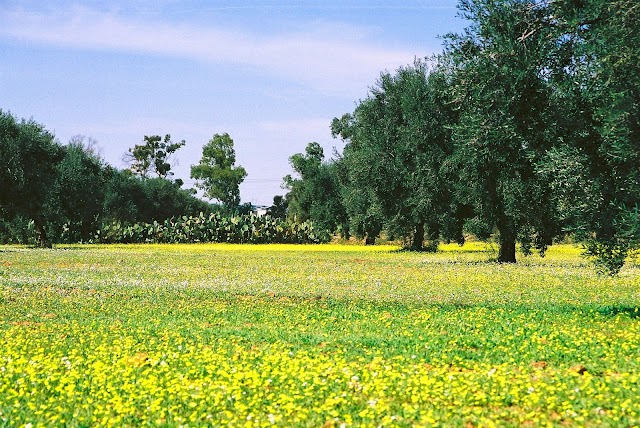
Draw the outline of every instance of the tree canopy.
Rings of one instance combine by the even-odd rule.
[[[195,214],[212,211],[210,205],[194,197],[192,191],[181,189],[179,184],[160,177],[144,179],[128,170],[120,171],[110,166],[99,157],[93,140],[80,136],[73,137],[67,146],[59,144],[52,133],[33,120],[17,120],[9,113],[0,111],[0,197],[0,241],[28,241],[25,231],[32,223],[39,246],[49,246],[54,242],[78,242],[91,240],[103,225],[112,222],[125,222],[162,221],[174,216]]]
[[[233,209],[237,208],[240,202],[239,186],[247,175],[246,170],[241,166],[235,166],[236,159],[233,139],[226,133],[222,134],[215,134],[212,138],[203,148],[203,153],[199,164],[191,166],[191,178],[198,180],[196,186],[204,191],[205,198],[220,200],[228,209]]]
[[[338,230],[339,225],[343,233],[347,233],[345,224],[346,217],[342,203],[336,171],[337,165],[333,162],[325,162],[323,148],[316,142],[307,143],[304,153],[297,153],[290,157],[289,161],[297,176],[287,175],[284,179],[284,185],[289,191],[286,196],[289,215],[295,217],[300,221],[312,220],[315,226],[331,233]]]
[[[55,137],[42,126],[32,120],[26,121],[17,121],[11,114],[0,110],[0,157],[2,164],[0,171],[0,214],[4,217],[10,219],[20,215],[33,220],[37,231],[40,244],[44,246],[50,245],[45,228],[45,213],[48,199],[56,179],[56,165],[64,156],[64,150],[55,142]]]
[[[442,76],[429,68],[425,61],[417,61],[413,66],[399,68],[396,74],[383,73],[377,85],[372,89],[368,98],[360,102],[353,114],[348,114],[332,121],[332,133],[348,142],[343,153],[344,170],[344,196],[349,214],[359,220],[354,225],[356,230],[368,230],[367,234],[377,234],[383,222],[393,235],[404,237],[412,248],[422,250],[426,232],[432,249],[436,247],[442,232],[449,236],[451,231],[443,228],[445,216],[449,214],[452,204],[449,186],[444,181],[441,172],[443,162],[451,152],[450,126],[455,113],[446,102]],[[456,237],[462,239],[461,229]]]
[[[134,146],[124,158],[131,163],[131,171],[144,178],[148,177],[150,173],[155,173],[157,177],[166,178],[172,174],[170,160],[174,153],[187,143],[183,140],[176,143],[172,142],[170,134],[166,134],[163,139],[160,135],[144,136],[144,144]]]
[[[410,248],[434,248],[441,239],[463,242],[465,233],[484,239],[494,237],[499,244],[498,262],[516,262],[516,243],[526,255],[536,248],[542,256],[552,241],[568,234],[585,245],[586,251],[606,272],[617,273],[629,253],[640,249],[640,28],[637,24],[640,7],[634,0],[562,2],[530,0],[459,0],[459,13],[469,23],[462,33],[445,35],[442,54],[383,74],[352,112],[332,120],[332,133],[346,142],[343,152],[325,164],[310,152],[290,158],[301,178],[290,182],[292,207],[297,203],[304,208],[321,202],[323,195],[301,198],[305,191],[315,187],[316,174],[299,174],[303,165],[332,172],[342,202],[330,214],[337,220],[346,214],[352,231],[369,242],[383,230],[391,237],[401,237]]]

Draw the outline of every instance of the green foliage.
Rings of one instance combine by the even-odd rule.
[[[170,134],[166,134],[163,140],[160,135],[144,136],[144,144],[137,145],[129,149],[129,155],[125,157],[131,162],[131,171],[146,179],[150,173],[154,172],[159,178],[165,178],[170,175],[173,175],[169,161],[172,155],[187,143],[183,140],[176,143],[172,143]]]
[[[640,18],[640,6],[636,1],[623,0],[611,1],[587,0],[578,5],[553,3],[553,14],[558,17],[558,33],[565,46],[564,53],[568,65],[558,80],[556,87],[558,96],[563,102],[562,124],[565,137],[559,151],[565,159],[561,162],[550,156],[549,168],[554,177],[553,195],[564,204],[570,214],[566,229],[586,242],[587,255],[592,257],[603,271],[614,274],[620,269],[628,253],[640,247],[640,232],[637,207],[640,202],[640,94],[640,30],[637,23]],[[573,197],[562,197],[569,192]]]
[[[281,195],[275,195],[273,198],[273,202],[272,206],[267,209],[267,214],[275,218],[283,219],[287,217],[288,204],[285,198]]]
[[[199,164],[191,166],[191,178],[198,180],[196,186],[204,191],[204,195],[210,199],[216,199],[223,203],[228,210],[233,210],[239,205],[240,201],[239,186],[247,175],[246,170],[240,166],[234,167],[236,159],[232,138],[226,133],[222,134],[215,134],[209,142],[203,148],[203,153]]]
[[[516,262],[516,242],[526,255],[536,248],[542,256],[553,240],[567,233],[586,244],[587,252],[610,272],[618,272],[629,252],[640,247],[640,231],[635,207],[640,203],[640,51],[640,6],[634,0],[562,2],[542,2],[534,0],[460,0],[460,15],[469,22],[463,33],[446,35],[444,53],[430,61],[435,64],[431,70],[421,61],[392,73],[384,73],[367,98],[358,103],[356,110],[332,121],[332,133],[347,142],[340,162],[336,162],[342,197],[351,227],[356,236],[375,236],[384,227],[390,235],[402,237],[409,247],[421,248],[424,234],[436,245],[439,239],[463,241],[463,227],[484,239],[496,232],[500,246],[498,261]]]
[[[562,137],[556,134],[554,122],[558,113],[553,102],[553,81],[549,76],[555,44],[549,42],[553,37],[553,30],[546,4],[532,0],[462,0],[460,4],[461,15],[471,22],[462,35],[449,35],[446,40],[446,54],[452,62],[453,87],[460,114],[459,120],[454,127],[453,137],[455,148],[448,162],[449,174],[452,178],[459,200],[469,200],[475,214],[484,223],[498,230],[501,242],[499,261],[515,262],[515,244],[518,237],[527,249],[532,240],[542,251],[561,230],[544,176],[536,174],[536,167],[543,161],[545,153]]]
[[[35,226],[33,220],[31,220],[22,216],[18,215],[9,220],[0,218],[0,243],[5,244],[12,244],[35,245],[37,244],[36,239]]]
[[[354,112],[332,121],[332,134],[347,141],[343,155],[343,197],[356,234],[375,237],[384,225],[392,235],[404,238],[408,246],[422,250],[425,233],[432,248],[438,244],[441,234],[447,234],[446,239],[462,240],[461,222],[456,232],[452,227],[444,228],[445,217],[456,217],[449,184],[441,172],[443,163],[452,151],[450,129],[456,114],[447,98],[446,76],[439,70],[431,70],[424,61],[416,61],[413,66],[399,68],[395,74],[384,73],[367,98],[359,103]]]
[[[0,171],[0,218],[9,219],[19,216],[33,220],[38,236],[38,243],[42,246],[50,246],[50,240],[46,233],[46,206],[56,179],[56,164],[64,157],[64,152],[61,146],[56,143],[54,136],[41,125],[32,120],[28,121],[23,120],[19,122],[10,114],[0,110],[0,159],[2,163]]]
[[[85,242],[91,238],[99,226],[103,211],[107,177],[105,166],[100,158],[93,154],[84,146],[82,138],[77,138],[64,147],[64,157],[56,166],[56,175],[47,204],[46,216],[48,220],[50,233],[53,240],[59,242]]]
[[[585,245],[585,256],[592,259],[599,271],[605,274],[612,275],[617,274],[629,258],[635,258],[640,251],[640,210],[637,204],[633,209],[628,210],[621,206],[617,207],[613,207],[614,217],[612,228],[616,231],[615,235],[606,240],[601,236],[596,235],[586,239]]]
[[[114,221],[125,222],[161,221],[179,215],[189,215],[211,211],[211,206],[195,197],[192,191],[181,189],[180,184],[161,178],[148,178],[136,177],[130,170],[119,171],[107,165],[95,151],[94,141],[78,135],[66,146],[60,146],[55,140],[54,136],[34,121],[17,121],[11,114],[0,111],[0,158],[3,164],[0,171],[0,242],[34,243],[43,246],[50,246],[52,242],[85,242],[92,239],[101,224]],[[168,135],[163,142],[158,138],[146,137],[155,165],[153,170],[162,175],[168,175],[166,157],[182,146],[184,142],[172,144]],[[36,233],[35,242],[33,234],[34,229]]]
[[[303,221],[310,220],[322,230],[326,230],[330,233],[335,233],[339,227],[346,223],[346,213],[341,199],[340,186],[337,175],[338,162],[325,162],[323,149],[317,142],[310,142],[305,149],[305,153],[297,153],[290,157],[289,161],[298,178],[288,174],[284,179],[284,185],[289,191],[286,196],[286,202],[288,206],[288,216]]]
[[[276,243],[316,243],[328,241],[329,236],[326,232],[316,229],[310,221],[300,223],[272,217],[268,215],[259,217],[251,214],[229,216],[221,213],[212,213],[208,215],[201,213],[196,216],[183,216],[173,217],[161,222],[127,224],[116,221],[104,225],[96,234],[94,240],[100,243],[246,243],[253,244]]]

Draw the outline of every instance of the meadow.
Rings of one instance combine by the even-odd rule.
[[[495,248],[475,242],[462,247],[445,244],[437,254],[403,252],[392,246],[306,245],[74,245],[48,250],[0,245],[0,426],[299,426],[303,427],[390,426],[634,426],[640,425],[640,267],[637,260],[628,263],[617,277],[599,276],[581,256],[578,248],[566,245],[551,247],[545,258],[521,256],[517,265],[492,264]]]

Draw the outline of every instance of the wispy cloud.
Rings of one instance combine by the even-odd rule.
[[[203,27],[190,24],[153,20],[149,17],[127,17],[114,12],[105,12],[77,6],[60,11],[43,13],[14,9],[0,9],[0,37],[79,49],[120,51],[172,56],[216,64],[229,64],[241,67],[251,67],[260,72],[286,79],[326,93],[353,93],[355,87],[359,93],[374,81],[382,70],[392,70],[428,52],[413,52],[408,49],[393,49],[368,42],[356,26],[311,24],[308,30],[272,35],[219,27]]]

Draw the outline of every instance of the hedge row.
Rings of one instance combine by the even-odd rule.
[[[99,243],[238,243],[317,243],[326,242],[331,238],[327,232],[316,230],[311,222],[307,221],[302,223],[265,216],[246,215],[226,216],[216,213],[205,215],[201,213],[197,216],[170,218],[163,222],[125,224],[118,222],[104,225],[96,234],[94,242]]]

